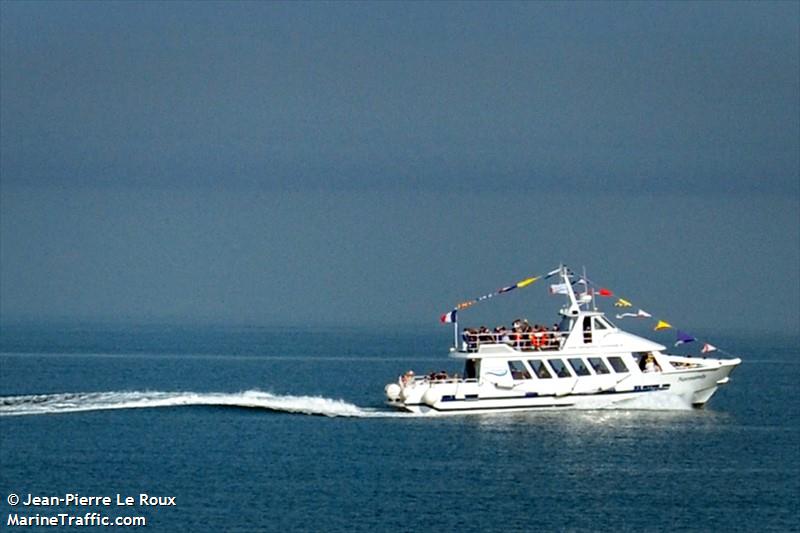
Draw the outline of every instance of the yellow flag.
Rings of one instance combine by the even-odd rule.
[[[539,279],[539,277],[533,277],[524,280],[517,283],[517,287],[520,288],[526,287]]]
[[[661,320],[660,319],[654,329],[655,330],[668,329],[673,327],[668,323],[664,321]]]
[[[617,307],[631,307],[632,305],[630,302],[622,298],[619,298],[617,302],[614,305]]]

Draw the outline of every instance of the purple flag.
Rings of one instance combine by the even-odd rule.
[[[674,345],[675,346],[682,344],[691,342],[696,341],[696,338],[686,333],[681,331],[677,331],[677,340]]]

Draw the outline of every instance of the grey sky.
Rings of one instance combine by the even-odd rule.
[[[455,303],[565,262],[588,265],[593,276],[654,310],[710,329],[720,324],[799,328],[800,254],[800,9],[797,3],[180,3],[2,3],[0,14],[0,313],[5,320],[17,317],[273,322],[428,322]],[[508,296],[508,305],[527,306],[524,295]],[[530,287],[530,297],[542,300],[544,288]]]

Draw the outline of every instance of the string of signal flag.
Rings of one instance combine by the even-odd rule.
[[[457,304],[452,311],[441,315],[440,322],[449,323],[456,321],[458,312],[481,302],[516,289],[526,287],[543,278],[547,280],[561,271],[557,269],[546,274],[526,278],[514,284],[503,287],[493,292]],[[615,315],[617,319],[631,318],[652,319],[657,323],[652,330],[657,331],[669,329],[675,329],[676,337],[675,346],[698,341],[696,337],[683,331],[676,329],[668,322],[661,319],[654,319],[653,315],[638,307],[638,312],[624,312]],[[612,290],[598,287],[595,291],[596,284],[583,277],[570,284],[574,286],[583,283],[588,294],[590,284],[592,286],[593,294],[608,298],[615,296]],[[633,302],[618,296],[613,305],[618,308],[623,309],[633,308]],[[550,285],[550,294],[566,294],[566,287],[564,283]],[[716,351],[726,352],[705,341],[700,351],[704,354]],[[575,274],[567,270],[569,277]]]

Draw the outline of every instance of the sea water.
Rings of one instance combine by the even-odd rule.
[[[694,409],[679,402],[642,403],[634,409],[418,417],[389,410],[383,403],[383,386],[405,371],[462,370],[445,356],[450,331],[429,328],[140,326],[31,323],[3,325],[0,346],[0,517],[6,530],[10,514],[87,514],[144,516],[151,531],[483,531],[712,530],[787,531],[800,529],[796,508],[800,489],[800,419],[797,390],[800,379],[800,339],[795,335],[737,333],[715,340],[744,361],[705,409]],[[10,496],[75,494],[137,498],[133,507],[29,507],[8,504]],[[142,493],[173,498],[175,505],[138,505]]]

